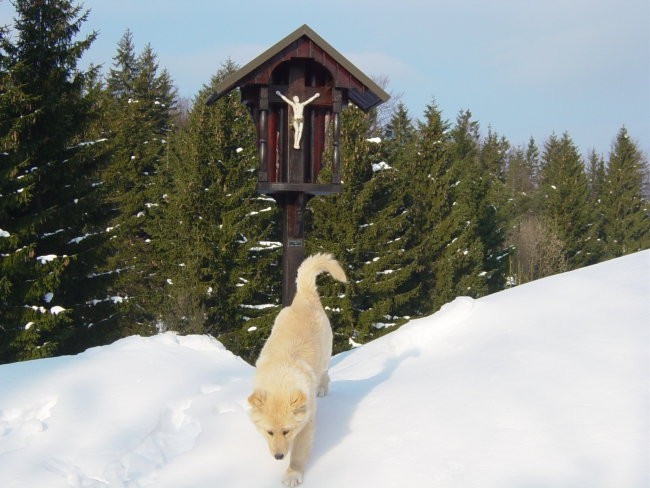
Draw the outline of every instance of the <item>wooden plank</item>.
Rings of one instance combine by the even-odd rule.
[[[342,186],[340,183],[325,184],[309,183],[295,183],[279,182],[275,183],[269,182],[259,182],[257,186],[257,192],[270,195],[291,192],[302,192],[311,195],[325,195],[337,193],[341,192]]]
[[[278,182],[278,167],[279,163],[278,154],[278,141],[279,135],[277,126],[278,122],[278,113],[274,111],[270,111],[268,116],[267,125],[267,170],[268,176],[267,180],[271,182]]]
[[[259,166],[259,174],[258,178],[260,182],[264,181],[268,181],[268,158],[267,137],[268,131],[267,127],[269,108],[268,86],[261,86],[259,89],[259,113],[258,117],[259,121],[258,128],[258,136]]]
[[[305,250],[304,245],[304,213],[306,200],[304,194],[300,193],[289,193],[283,195],[277,199],[283,211],[283,247],[282,270],[282,298],[283,306],[288,306],[295,297],[297,269],[304,259]]]
[[[311,173],[308,181],[316,184],[322,164],[322,156],[325,145],[325,110],[317,108],[312,110],[312,128],[311,132],[312,136],[311,153]]]

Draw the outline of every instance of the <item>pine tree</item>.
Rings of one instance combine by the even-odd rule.
[[[120,99],[132,97],[134,93],[134,80],[136,79],[138,69],[135,52],[135,48],[131,31],[127,29],[118,43],[117,52],[114,58],[114,66],[110,69],[107,81],[107,90],[114,99]]]
[[[531,201],[535,187],[534,170],[530,160],[527,154],[530,150],[530,144],[527,149],[521,148],[515,148],[508,154],[505,178],[505,187],[507,196],[512,201],[511,210],[515,214],[524,214],[530,210],[532,201]],[[532,141],[533,146],[535,141]]]
[[[156,260],[161,266],[154,285],[155,293],[165,299],[159,318],[162,328],[187,332],[212,334],[245,359],[254,360],[268,332],[280,302],[280,250],[277,208],[273,199],[256,193],[258,164],[253,123],[237,92],[232,92],[208,107],[204,102],[219,81],[237,68],[229,60],[196,97],[185,128],[172,139],[169,161],[158,174],[172,183],[154,222],[158,229],[152,233],[152,240],[163,242],[163,248],[157,248]]]
[[[481,190],[480,196],[483,200],[477,209],[478,225],[484,251],[484,267],[483,271],[487,280],[488,292],[492,293],[503,289],[505,282],[505,273],[508,260],[511,250],[506,243],[507,225],[511,211],[505,185],[505,175],[507,164],[507,158],[510,147],[509,143],[504,137],[500,137],[490,129],[480,148],[479,163],[481,174],[479,178]]]
[[[408,153],[412,150],[415,136],[415,128],[412,122],[407,109],[404,104],[400,102],[396,107],[395,111],[389,119],[383,131],[383,148],[389,165],[395,167],[399,166],[399,162],[404,160],[408,161],[412,160],[413,155]]]
[[[372,336],[377,334],[376,329],[401,323],[417,308],[421,285],[416,276],[417,262],[417,250],[407,246],[408,234],[414,231],[409,221],[409,215],[412,210],[413,198],[406,190],[415,175],[411,171],[417,163],[415,151],[415,129],[406,108],[400,102],[384,130],[385,138],[380,144],[370,148],[370,161],[380,160],[372,164],[373,172],[371,179],[364,185],[363,193],[369,197],[365,212],[366,222],[361,224],[364,239],[369,241],[368,248],[375,247],[374,256],[359,269],[359,293],[369,300],[363,305],[365,312],[359,313],[359,323],[368,325]],[[366,142],[373,143],[377,138],[367,138]],[[365,116],[372,121],[373,113]]]
[[[650,215],[647,194],[644,194],[643,185],[648,173],[648,166],[637,146],[629,137],[627,131],[623,126],[618,133],[610,154],[606,175],[601,198],[603,202],[604,226],[607,253],[608,257],[616,257],[650,247]]]
[[[526,165],[530,173],[534,188],[538,185],[539,181],[540,165],[540,156],[539,149],[533,137],[531,137],[527,146],[525,154],[526,160]]]
[[[508,259],[509,286],[526,282],[531,280],[530,264],[532,249],[523,238],[522,232],[525,227],[522,222],[530,219],[534,186],[532,171],[524,147],[513,149],[509,154],[505,180],[506,193],[508,197],[509,221],[510,227],[507,236],[507,241],[512,251]]]
[[[533,280],[565,269],[565,261],[563,256],[553,255],[554,251],[560,252],[562,247],[558,238],[542,221],[539,215],[537,196],[537,190],[540,167],[540,154],[535,140],[531,137],[526,147],[516,148],[509,153],[505,184],[510,204],[509,220],[510,224],[507,241],[512,251],[509,257],[509,286],[525,283]]]
[[[450,124],[442,118],[442,113],[433,99],[426,108],[423,121],[419,122],[416,137],[416,156],[411,167],[404,172],[407,193],[412,203],[409,213],[410,229],[406,246],[415,250],[417,279],[421,283],[419,304],[413,311],[414,315],[424,315],[432,312],[456,296],[457,289],[448,289],[445,276],[453,274],[453,265],[447,254],[450,245],[457,236],[453,218],[454,205],[453,190],[457,177],[450,151]]]
[[[400,240],[406,230],[404,203],[395,191],[399,170],[388,166],[383,149],[383,144],[376,142],[379,135],[370,131],[374,121],[374,113],[367,114],[350,104],[341,114],[341,176],[343,187],[339,194],[315,198],[309,202],[310,217],[306,234],[308,254],[321,251],[332,252],[344,266],[349,279],[342,296],[340,285],[328,282],[320,288],[326,308],[332,311],[330,319],[335,333],[335,350],[340,351],[349,348],[350,344],[363,343],[386,332],[385,324],[404,322],[400,315],[411,294],[409,279],[410,271],[401,256],[403,246]]]
[[[606,180],[606,172],[604,159],[593,150],[589,154],[588,160],[587,173],[589,185],[589,192],[591,204],[598,204],[600,198],[603,194]]]
[[[450,147],[454,180],[450,189],[453,207],[450,222],[452,238],[445,250],[443,261],[438,273],[439,289],[446,290],[448,300],[459,295],[478,297],[484,295],[488,291],[485,266],[485,248],[480,235],[482,208],[484,204],[486,190],[479,166],[479,132],[478,123],[471,120],[471,112],[463,111],[458,114],[456,124],[450,133],[451,139]]]
[[[577,149],[567,133],[560,138],[554,135],[546,142],[542,159],[542,166],[540,174],[540,211],[546,225],[562,242],[564,260],[566,261],[568,269],[575,269],[598,261],[600,254],[600,245],[598,241],[597,228],[594,224],[597,219],[589,202],[589,186],[586,174]]]
[[[87,300],[84,283],[88,268],[89,257],[97,243],[92,230],[95,213],[97,181],[93,177],[101,159],[99,145],[86,139],[91,118],[93,99],[86,91],[96,75],[95,68],[81,72],[76,65],[95,38],[94,32],[81,40],[75,40],[88,16],[81,8],[65,0],[45,1],[16,1],[15,44],[3,30],[0,40],[0,217],[3,229],[0,233],[0,326],[2,330],[0,342],[0,362],[49,356],[68,350],[75,337],[74,316]]]
[[[104,277],[108,293],[118,308],[117,313],[97,327],[96,335],[103,343],[132,333],[149,334],[156,331],[156,311],[161,299],[154,291],[152,283],[160,265],[153,257],[160,242],[151,240],[153,217],[168,190],[156,176],[160,166],[166,161],[177,95],[166,70],[160,72],[155,53],[149,45],[136,58],[129,30],[121,40],[107,82],[106,90],[111,102],[107,128],[111,157],[102,175],[107,202],[113,211],[109,224],[111,245],[106,261],[97,265],[94,275]]]
[[[605,164],[604,159],[593,150],[589,154],[586,168],[589,187],[589,203],[592,208],[594,219],[591,233],[597,241],[601,250],[600,260],[606,255],[605,248],[605,216],[606,210],[602,197],[605,190],[606,176]]]

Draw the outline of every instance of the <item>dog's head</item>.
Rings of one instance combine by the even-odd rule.
[[[278,460],[283,459],[291,449],[295,437],[304,427],[308,420],[308,408],[306,395],[301,391],[294,391],[288,394],[273,394],[260,390],[256,390],[249,396],[248,401],[251,407],[251,418],[256,427],[266,440],[271,454]]]

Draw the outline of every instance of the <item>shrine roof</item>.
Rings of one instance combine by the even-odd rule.
[[[364,111],[368,110],[388,100],[390,96],[380,87],[309,27],[305,24],[281,40],[235,72],[231,74],[215,86],[213,94],[206,100],[206,104],[211,104],[235,88],[253,84],[263,85],[268,84],[273,70],[281,63],[293,59],[311,59],[323,65],[332,75],[336,87],[346,90],[348,99]]]

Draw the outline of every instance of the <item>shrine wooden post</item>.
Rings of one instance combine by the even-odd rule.
[[[339,192],[341,188],[340,167],[340,111],[350,101],[365,112],[388,100],[389,96],[378,86],[310,28],[303,25],[215,86],[215,92],[205,101],[209,105],[235,88],[240,88],[242,102],[248,107],[256,127],[259,164],[257,192],[272,196],[282,210],[283,222],[282,302],[285,306],[290,304],[295,294],[295,280],[297,269],[305,256],[304,213],[307,200],[315,195],[326,195]],[[331,167],[331,181],[323,182],[318,179],[320,171],[325,165]],[[326,148],[331,156],[330,161],[323,160]]]

